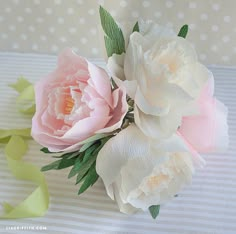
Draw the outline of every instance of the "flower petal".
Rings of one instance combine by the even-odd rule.
[[[125,55],[124,53],[120,54],[122,55],[114,54],[110,57],[108,59],[107,67],[109,72],[110,72],[112,77],[116,77],[120,79],[121,80],[125,80],[124,67],[124,59]]]
[[[114,200],[114,193],[112,188],[112,184],[116,179],[120,172],[122,167],[126,164],[128,159],[129,159],[130,155],[135,155],[135,157],[139,157],[141,158],[145,156],[149,150],[149,144],[147,138],[142,133],[134,124],[130,125],[130,126],[123,130],[114,137],[109,140],[100,151],[97,158],[96,169],[97,172],[102,179],[106,188],[108,195]]]

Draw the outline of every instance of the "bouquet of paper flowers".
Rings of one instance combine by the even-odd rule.
[[[55,170],[71,167],[68,178],[75,177],[76,184],[80,184],[78,195],[82,193],[96,182],[99,177],[103,180],[108,196],[116,201],[121,212],[130,214],[141,210],[145,211],[149,210],[153,218],[157,217],[161,205],[173,198],[179,193],[183,186],[190,183],[196,167],[204,167],[205,161],[198,153],[207,153],[225,149],[228,143],[227,124],[227,108],[213,96],[214,90],[214,81],[212,73],[203,65],[198,62],[197,56],[191,45],[185,38],[188,31],[188,26],[184,25],[177,34],[167,27],[160,26],[150,21],[139,21],[123,34],[121,28],[104,8],[100,7],[100,15],[108,58],[107,67],[110,75],[103,69],[90,62],[86,58],[76,55],[69,47],[62,51],[58,58],[57,68],[44,78],[35,84],[34,89],[36,110],[32,120],[32,136],[34,140],[43,146],[42,151],[49,154],[56,153],[57,160],[42,168],[42,171]],[[29,106],[29,110],[33,111],[33,106]]]

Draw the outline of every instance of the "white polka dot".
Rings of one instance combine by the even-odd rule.
[[[200,54],[199,56],[202,61],[206,60],[207,57],[206,54]]]
[[[97,0],[99,6],[100,5],[104,5],[104,3],[105,5],[104,0]]]
[[[51,15],[52,13],[52,9],[50,8],[46,8],[45,10],[46,14]]]
[[[195,49],[195,44],[190,42],[191,47],[194,49]]]
[[[97,31],[97,29],[95,28],[91,28],[90,31],[91,34],[96,35]]]
[[[191,30],[195,30],[196,28],[196,24],[191,23],[192,24],[189,24],[190,31]]]
[[[48,30],[50,33],[54,33],[55,32],[55,28],[53,27],[49,27]]]
[[[48,38],[44,35],[41,35],[40,38],[42,41],[46,41],[47,39]]]
[[[41,17],[37,17],[39,18],[36,18],[36,22],[39,23],[41,23],[45,20]]]
[[[68,41],[67,40],[66,37],[60,37],[59,40],[64,43]]]
[[[79,21],[80,24],[85,24],[85,19],[84,18],[80,18]]]
[[[67,11],[68,14],[70,15],[74,14],[74,9],[72,8],[68,8]]]
[[[13,3],[17,5],[19,2],[19,0],[13,0]]]
[[[8,13],[12,12],[12,9],[10,7],[6,7],[5,10],[6,13]]]
[[[96,48],[92,48],[92,52],[94,55],[98,54],[98,51],[100,51]]]
[[[231,21],[231,17],[229,16],[224,16],[224,22],[229,23]]]
[[[25,8],[25,12],[29,14],[32,13],[32,9],[30,8]]]
[[[35,31],[35,27],[33,26],[31,24],[28,28],[30,32],[34,32]]]
[[[212,45],[211,48],[211,50],[215,52],[218,51],[218,47],[216,45]]]
[[[60,0],[54,0],[54,2],[56,5],[60,5],[62,1]]]
[[[12,49],[18,49],[19,47],[19,45],[17,43],[13,43],[12,45]]]
[[[222,57],[222,61],[226,62],[230,60],[229,57],[230,56],[225,55],[223,56]]]
[[[219,29],[220,28],[216,25],[212,25],[211,29],[213,32],[217,32]]]
[[[52,45],[51,49],[53,52],[57,52],[59,49],[57,45]]]
[[[173,27],[173,23],[171,22],[167,22],[166,26],[169,27]]]
[[[156,18],[160,18],[162,15],[162,13],[157,11],[157,12],[154,13],[154,15]]]
[[[18,22],[23,22],[24,20],[24,18],[22,16],[18,16],[17,19]]]
[[[40,0],[34,0],[34,4],[39,5],[40,4]]]
[[[229,42],[230,41],[230,37],[226,35],[222,37],[222,41],[225,43]]]
[[[212,9],[216,11],[219,11],[220,7],[221,6],[217,3],[215,3],[212,5]]]
[[[166,5],[167,8],[169,8],[173,7],[173,2],[171,1],[166,1],[165,5]]]
[[[205,13],[204,13],[200,15],[200,19],[203,20],[207,20],[208,19],[208,15]]]
[[[8,34],[4,33],[3,33],[1,34],[0,34],[2,39],[7,39],[8,38]]]
[[[120,1],[120,6],[122,7],[126,7],[127,6],[127,2],[125,0],[121,0],[123,1]]]
[[[38,50],[38,46],[35,42],[33,45],[32,43],[32,50]]]
[[[207,35],[205,34],[201,34],[200,36],[200,40],[204,41],[207,40]]]
[[[26,34],[21,34],[20,37],[22,40],[27,40],[27,38],[28,38]]]
[[[77,3],[81,5],[85,2],[82,0],[77,0]]]
[[[95,14],[95,10],[93,9],[91,9],[87,12],[91,15],[94,15]]]
[[[9,27],[8,27],[10,31],[15,31],[16,30],[16,26],[14,25],[9,25]]]
[[[75,27],[71,27],[70,29],[69,27],[69,31],[71,34],[76,33],[77,29]]]
[[[80,39],[80,41],[82,44],[86,44],[87,43],[87,39],[83,37],[83,38]]]
[[[189,8],[193,9],[196,8],[197,8],[197,6],[196,2],[190,2],[189,4]]]
[[[59,24],[63,24],[65,20],[63,17],[59,17],[57,20],[57,21]]]
[[[179,12],[177,15],[177,16],[179,19],[183,19],[184,17],[184,13],[183,12]]]
[[[147,8],[148,7],[150,6],[150,2],[148,1],[143,1],[142,3],[143,7]]]
[[[139,13],[136,11],[132,11],[131,15],[132,15],[133,18],[138,18],[139,17]]]

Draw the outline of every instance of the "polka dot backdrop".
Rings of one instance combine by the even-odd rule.
[[[182,25],[187,23],[190,27],[188,38],[196,49],[201,61],[206,64],[236,65],[236,23],[236,16],[234,12],[236,4],[234,0],[150,0],[65,0],[1,0],[0,17],[0,51],[8,51],[38,53],[56,54],[63,48],[67,46],[73,47],[75,51],[84,56],[96,58],[100,58],[104,55],[102,49],[103,43],[98,11],[99,5],[103,5],[118,20],[135,22],[138,18],[151,19],[161,24],[172,26],[177,32]]]

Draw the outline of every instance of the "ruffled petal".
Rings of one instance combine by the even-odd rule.
[[[108,59],[107,67],[109,72],[110,72],[112,77],[116,77],[120,79],[121,80],[125,80],[124,67],[124,61],[125,55],[124,53],[120,54],[122,55],[114,54],[110,57]]]
[[[126,164],[129,159],[130,155],[135,155],[135,157],[143,158],[150,150],[150,146],[148,142],[148,137],[147,139],[138,128],[132,123],[130,126],[123,130],[114,137],[109,140],[100,151],[97,158],[96,165],[96,170],[99,175],[102,179],[106,188],[108,195],[114,200],[114,192],[112,188],[112,184],[116,179],[119,175],[122,167]]]

